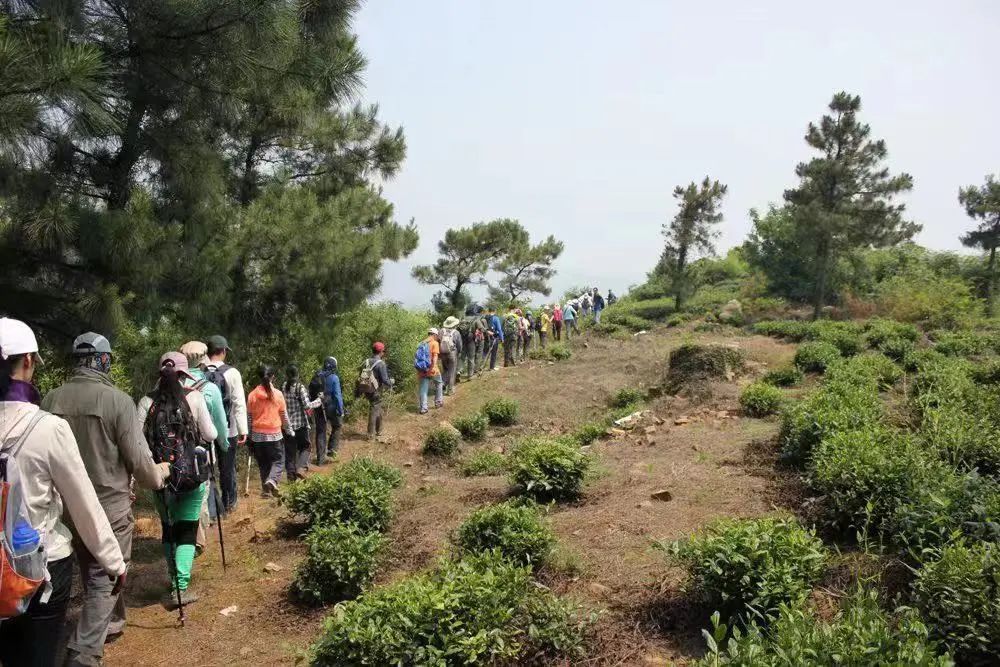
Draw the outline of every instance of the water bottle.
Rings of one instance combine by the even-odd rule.
[[[27,554],[33,552],[37,547],[40,541],[40,534],[31,525],[26,519],[20,519],[15,524],[12,536],[11,544],[13,551],[15,557]]]

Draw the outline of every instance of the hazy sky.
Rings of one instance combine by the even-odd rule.
[[[862,96],[863,118],[889,146],[891,169],[913,174],[916,188],[907,198],[910,218],[925,225],[918,242],[939,249],[958,249],[957,235],[972,224],[956,203],[957,189],[1000,169],[1000,75],[997,68],[1000,4],[997,0],[808,2],[801,0],[718,0],[714,2],[634,0],[594,2],[587,0],[370,0],[355,24],[369,62],[365,98],[380,103],[382,119],[405,128],[409,153],[400,174],[384,188],[400,220],[417,219],[421,246],[407,261],[387,266],[383,297],[413,305],[426,304],[433,290],[409,279],[410,267],[435,260],[437,243],[446,229],[500,217],[518,218],[536,239],[552,233],[567,244],[553,285],[559,293],[573,283],[622,290],[643,280],[662,249],[661,225],[674,214],[672,187],[709,175],[729,185],[719,251],[740,243],[750,228],[747,210],[780,200],[783,190],[795,183],[794,166],[811,155],[802,138],[808,121],[819,119],[834,92],[842,89]]]

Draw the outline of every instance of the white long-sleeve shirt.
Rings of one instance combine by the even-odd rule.
[[[56,561],[72,556],[72,533],[61,520],[64,506],[78,535],[94,558],[109,575],[118,576],[125,572],[125,564],[120,547],[82,461],[77,443],[69,424],[62,418],[49,414],[38,422],[16,455],[16,461],[21,474],[29,520],[43,534],[48,561]],[[33,404],[22,402],[0,402],[0,437],[17,440],[39,408]]]
[[[202,441],[206,443],[213,443],[219,434],[212,419],[203,395],[198,391],[188,391],[185,396],[195,422],[198,427]],[[144,426],[153,401],[149,396],[145,396],[140,399],[137,408],[141,422]]]

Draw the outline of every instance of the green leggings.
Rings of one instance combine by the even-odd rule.
[[[197,488],[188,492],[177,494],[168,491],[154,494],[155,504],[161,520],[163,548],[169,563],[172,560],[176,568],[176,586],[181,590],[186,590],[189,584],[196,550],[195,541],[201,509],[207,490],[207,483],[203,483]],[[174,572],[169,572],[172,587],[175,583]],[[166,498],[166,508],[162,501]]]

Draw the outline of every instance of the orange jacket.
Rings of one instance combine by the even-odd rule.
[[[431,368],[427,371],[422,371],[419,373],[420,377],[435,377],[441,374],[438,364],[440,353],[440,345],[437,339],[433,337],[429,337],[426,342],[428,343],[431,360]]]
[[[267,393],[263,387],[258,386],[247,396],[247,407],[252,423],[252,432],[264,434],[277,434],[282,432],[282,427],[287,421],[287,414],[285,401],[282,392],[275,388],[272,392],[272,396],[268,397]]]

